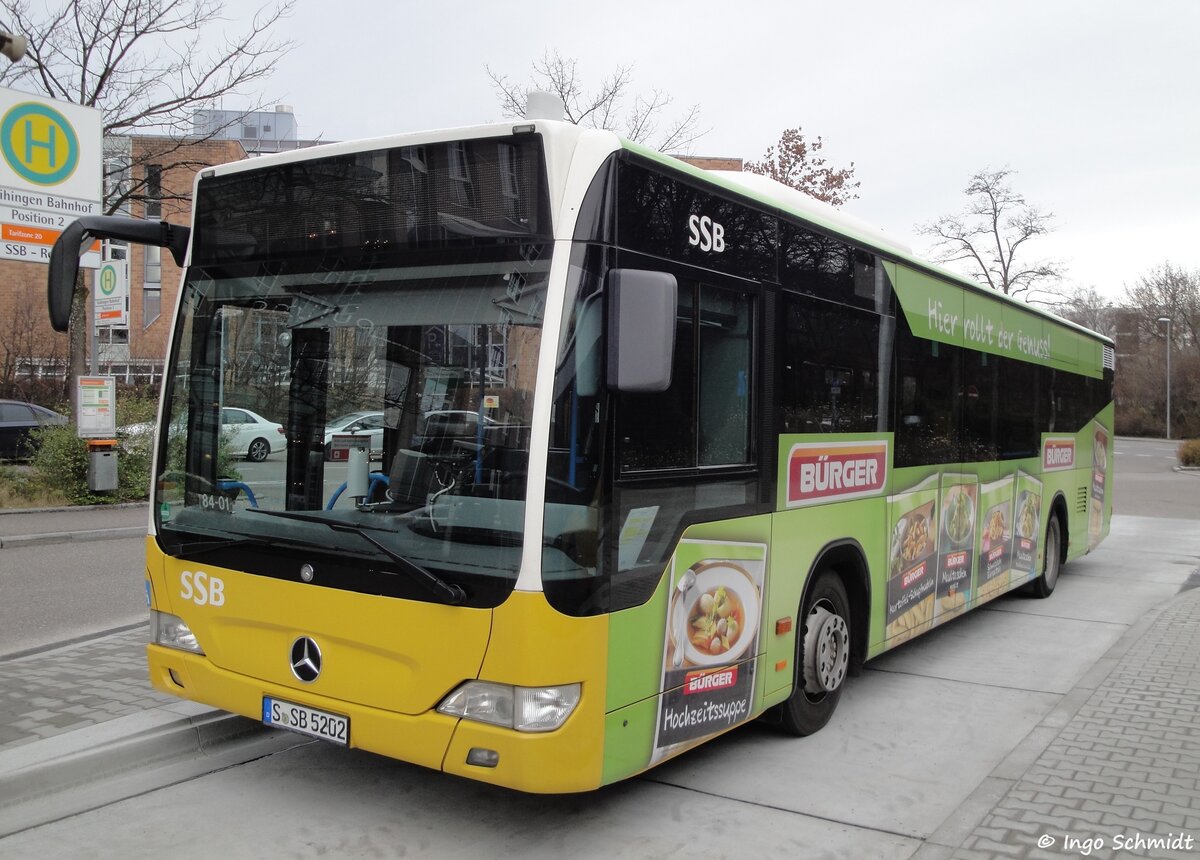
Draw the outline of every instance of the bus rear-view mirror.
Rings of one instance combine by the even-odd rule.
[[[64,229],[52,247],[48,276],[48,302],[51,324],[55,331],[68,332],[72,303],[79,272],[80,256],[93,239],[111,239],[169,248],[177,265],[183,266],[190,233],[189,228],[162,221],[150,221],[113,216],[85,216],[77,219]]]
[[[634,393],[652,393],[666,391],[671,385],[677,306],[677,282],[674,276],[661,272],[627,269],[614,269],[609,272],[605,291],[608,298],[608,332],[607,379],[610,389]]]

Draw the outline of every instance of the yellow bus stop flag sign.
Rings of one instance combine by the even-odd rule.
[[[72,125],[62,113],[44,103],[26,102],[14,106],[7,111],[0,122],[0,152],[9,166],[18,176],[36,185],[47,186],[58,185],[70,178],[79,164],[80,158],[79,140]]]

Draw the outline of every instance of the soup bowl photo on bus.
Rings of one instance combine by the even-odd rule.
[[[682,642],[683,655],[688,663],[695,666],[711,666],[724,665],[741,659],[755,638],[759,616],[759,594],[748,572],[734,563],[722,561],[694,565],[691,570],[695,580],[690,586],[673,592],[670,618],[673,643],[677,654]]]

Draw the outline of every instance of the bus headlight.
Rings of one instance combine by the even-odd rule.
[[[168,613],[152,610],[150,623],[151,627],[151,643],[199,654],[205,654],[190,627],[179,617]]]
[[[438,705],[437,711],[444,714],[502,726],[525,732],[545,732],[557,729],[566,721],[579,702],[581,691],[580,683],[542,687],[522,687],[482,681],[468,681],[459,686]]]

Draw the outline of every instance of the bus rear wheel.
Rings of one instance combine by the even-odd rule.
[[[797,632],[794,688],[790,698],[781,705],[779,726],[789,733],[800,736],[813,734],[828,722],[837,706],[849,668],[851,633],[850,605],[845,588],[839,576],[829,568],[818,573],[800,614],[800,628]]]
[[[1048,520],[1044,545],[1044,558],[1042,571],[1039,577],[1029,584],[1029,588],[1032,595],[1038,598],[1046,598],[1052,594],[1056,586],[1061,566],[1062,532],[1061,524],[1057,513],[1051,513]]]

